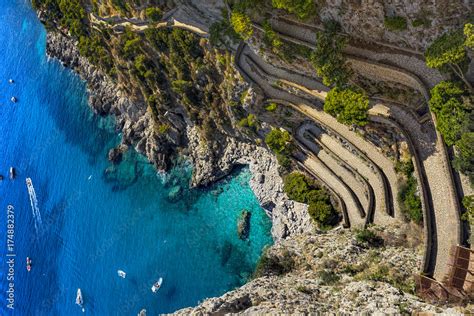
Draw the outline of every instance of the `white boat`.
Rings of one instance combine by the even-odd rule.
[[[17,101],[16,97],[11,97],[11,102],[16,103]]]
[[[16,172],[14,167],[10,167],[9,173],[10,175],[10,179],[14,179],[16,175]]]
[[[122,270],[118,270],[117,273],[119,277],[124,278],[126,277],[126,272],[125,272]]]
[[[13,79],[9,79],[8,81],[11,85],[12,83],[13,85],[14,81]]]
[[[164,280],[160,277],[158,281],[154,283],[151,289],[154,293],[158,291],[161,287],[163,281]]]
[[[74,302],[82,308],[82,312],[86,311],[85,310],[83,306],[83,299],[82,295],[81,290],[79,287],[77,291],[76,302]]]

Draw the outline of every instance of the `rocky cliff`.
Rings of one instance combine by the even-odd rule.
[[[366,244],[347,231],[337,229],[323,234],[303,234],[280,242],[267,251],[263,260],[257,268],[258,277],[252,280],[247,284],[218,298],[211,298],[204,301],[199,306],[178,311],[176,315],[221,315],[233,313],[246,315],[263,314],[303,314],[336,313],[349,314],[376,313],[395,315],[425,312],[432,313],[446,312],[453,315],[460,314],[464,310],[452,308],[439,307],[425,303],[413,295],[408,293],[413,287],[413,274],[417,272],[417,267],[421,260],[420,248],[409,244],[400,233],[399,227],[376,232],[385,238],[385,246],[378,248]]]

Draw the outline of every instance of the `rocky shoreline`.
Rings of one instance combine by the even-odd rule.
[[[252,175],[250,186],[264,209],[272,220],[272,236],[276,242],[291,235],[314,231],[311,220],[307,212],[306,205],[289,200],[283,190],[283,183],[278,171],[278,163],[274,155],[266,149],[249,143],[241,142],[231,137],[226,138],[227,145],[217,163],[211,163],[208,152],[202,144],[196,127],[186,126],[186,133],[189,140],[187,154],[194,167],[192,186],[210,183],[227,176],[236,165],[248,165]],[[47,53],[50,58],[56,58],[66,67],[73,69],[82,79],[86,81],[89,95],[89,104],[95,113],[102,115],[112,115],[116,117],[117,127],[123,134],[122,144],[134,145],[138,152],[143,153],[157,168],[165,167],[159,164],[163,159],[158,159],[160,142],[154,135],[151,125],[152,119],[146,109],[146,105],[139,102],[133,102],[104,74],[84,58],[80,56],[75,42],[62,33],[49,31],[47,35]]]

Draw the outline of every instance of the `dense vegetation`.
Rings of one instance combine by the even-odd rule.
[[[465,120],[469,119],[470,106],[467,103],[462,97],[465,96],[465,92],[460,85],[453,82],[443,81],[436,85],[431,91],[431,98],[429,102],[431,110],[436,115],[437,121],[437,128],[443,136],[445,141],[448,145],[452,145],[459,139],[464,128],[469,123]]]
[[[250,18],[245,13],[237,11],[233,11],[231,15],[231,24],[233,27],[236,33],[240,35],[244,40],[248,40],[253,34],[253,27]]]
[[[453,163],[455,168],[469,177],[472,186],[474,182],[474,132],[470,131],[472,132],[467,132],[463,134],[459,140],[457,140],[456,145],[458,152],[454,159]]]
[[[338,88],[334,88],[327,95],[324,105],[324,111],[335,117],[340,122],[346,124],[355,124],[361,126],[367,125],[368,115],[367,113],[369,105],[369,98],[363,93],[351,88],[342,89]]]
[[[400,16],[393,16],[389,17],[385,17],[384,22],[385,27],[389,30],[394,31],[399,31],[406,30],[407,28],[407,22],[405,18]]]
[[[289,157],[290,157],[292,149],[291,136],[287,131],[279,129],[273,129],[265,136],[265,141],[267,145],[276,155],[279,163],[282,167],[287,168],[290,166],[291,162]]]
[[[346,64],[346,59],[343,53],[344,46],[346,45],[347,39],[342,35],[338,33],[340,30],[340,25],[334,21],[329,21],[325,23],[325,30],[316,33],[317,40],[315,49],[311,55],[311,61],[318,75],[326,86],[331,86],[342,87],[346,85],[350,77],[351,73],[350,69]]]
[[[469,177],[472,185],[474,181],[474,103],[471,84],[467,80],[464,75],[469,61],[469,50],[474,49],[474,27],[471,23],[467,23],[462,29],[443,34],[439,37],[430,45],[425,53],[427,66],[455,75],[454,80],[441,82],[431,90],[430,108],[436,116],[437,122],[437,128],[443,136],[445,142],[449,145],[455,145],[457,149],[455,158],[453,164],[455,168]]]
[[[155,22],[159,21],[162,17],[162,12],[160,8],[152,7],[145,9],[145,11],[146,17],[154,22]]]
[[[213,46],[220,47],[227,47],[233,44],[238,42],[241,38],[239,34],[235,30],[230,22],[227,18],[227,10],[224,10],[223,15],[223,19],[217,22],[213,23],[210,27],[209,34],[209,38],[210,42]]]
[[[315,14],[316,10],[314,0],[272,0],[272,4],[274,8],[286,10],[288,12],[294,14],[299,18],[303,20],[307,19]]]
[[[404,178],[400,187],[398,199],[400,203],[401,210],[408,220],[410,220],[418,224],[421,224],[423,219],[422,206],[417,187],[417,181],[414,175],[414,167],[411,160],[406,162],[401,162],[397,164],[397,171],[403,174]]]
[[[294,172],[285,177],[284,182],[284,190],[290,199],[295,200],[295,201],[308,204],[308,210],[309,214],[314,221],[323,227],[331,226],[337,223],[339,218],[337,211],[334,208],[331,203],[329,194],[326,190],[320,187],[311,179],[300,173]]]
[[[63,27],[67,28],[72,36],[79,37],[87,34],[86,13],[84,8],[80,0],[32,0],[32,4],[34,8],[38,9],[42,8],[47,10],[47,16],[50,18],[47,26],[50,26],[54,22],[58,22]]]

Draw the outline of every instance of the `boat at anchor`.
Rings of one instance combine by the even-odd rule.
[[[26,268],[29,273],[31,270],[31,266],[32,262],[30,258],[28,256],[26,259]]]
[[[158,281],[154,283],[151,289],[153,293],[157,292],[161,287],[163,281],[164,280],[160,277]]]

